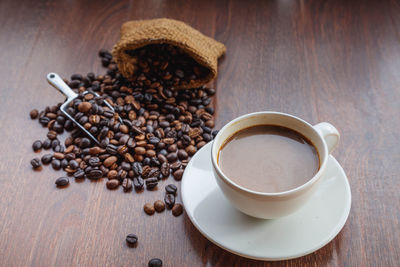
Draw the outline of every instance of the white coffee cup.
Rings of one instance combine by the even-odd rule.
[[[300,118],[285,113],[265,111],[247,114],[232,120],[221,129],[213,141],[211,152],[211,156],[213,168],[217,183],[226,197],[234,207],[248,215],[259,218],[270,219],[282,217],[290,214],[301,208],[314,192],[318,185],[325,171],[329,155],[335,148],[339,141],[340,135],[337,129],[332,125],[326,122],[319,123],[313,126]],[[243,129],[253,126],[262,124],[283,126],[299,132],[312,142],[316,149],[319,155],[320,165],[319,171],[304,184],[288,191],[273,193],[257,192],[246,188],[237,184],[231,180],[224,174],[218,164],[218,153],[225,141],[235,133]]]

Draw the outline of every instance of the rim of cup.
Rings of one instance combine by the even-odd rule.
[[[281,197],[291,195],[303,190],[309,187],[317,181],[320,177],[326,166],[328,159],[329,155],[327,145],[323,138],[313,126],[309,123],[298,117],[285,113],[281,112],[269,111],[260,111],[246,114],[238,117],[232,120],[223,126],[218,133],[214,139],[212,144],[211,151],[211,159],[213,166],[219,177],[232,186],[238,189],[254,195],[263,196],[277,196]],[[222,132],[223,132],[230,126],[240,121],[248,118],[254,116],[262,115],[263,114],[268,114],[285,116],[290,117],[301,122],[309,127],[316,135],[321,140],[324,147],[324,155],[321,155],[321,152],[312,141],[312,144],[315,148],[318,154],[319,159],[320,163],[320,167],[318,171],[305,183],[299,186],[289,190],[278,192],[265,192],[255,191],[242,186],[234,182],[225,175],[220,168],[217,162],[218,154],[220,148],[224,143],[225,142],[221,142],[221,146],[216,148],[216,141],[220,138]],[[233,135],[228,136],[224,141]],[[310,139],[307,135],[306,137]],[[290,127],[286,127],[290,129]],[[303,133],[300,134],[304,135]]]

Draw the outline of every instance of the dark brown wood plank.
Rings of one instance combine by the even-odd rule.
[[[0,186],[0,266],[144,266],[153,257],[161,257],[167,266],[396,266],[400,260],[399,201],[400,150],[398,139],[400,128],[400,44],[400,7],[397,1],[123,1],[20,1],[2,0],[0,5],[0,95],[3,100],[0,110],[1,141]],[[73,73],[104,72],[96,55],[99,48],[112,48],[119,36],[119,27],[125,20],[167,17],[181,20],[226,44],[228,52],[220,62],[218,79],[212,85],[216,87],[217,129],[238,115],[261,110],[273,110],[287,112],[301,117],[313,124],[328,120],[341,131],[342,140],[334,155],[346,171],[352,188],[353,202],[349,219],[341,233],[329,244],[313,254],[294,260],[270,263],[245,259],[225,251],[204,238],[184,215],[175,219],[169,212],[150,217],[144,215],[141,209],[144,203],[162,197],[162,190],[140,194],[109,191],[105,188],[104,181],[96,182],[71,183],[67,189],[59,190],[54,187],[54,179],[61,175],[47,168],[40,172],[32,172],[28,162],[36,155],[30,149],[33,140],[43,138],[45,131],[37,123],[30,120],[28,114],[31,108],[41,108],[63,100],[62,96],[45,82],[45,74],[53,70],[66,77]],[[131,232],[137,233],[140,239],[138,248],[133,249],[126,247],[124,237]]]

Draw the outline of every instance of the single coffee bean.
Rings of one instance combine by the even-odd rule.
[[[144,186],[144,180],[140,177],[135,177],[133,180],[133,184],[136,190],[141,190]]]
[[[179,159],[182,160],[184,160],[188,158],[188,154],[184,149],[180,149],[179,151],[178,149],[178,154],[177,154]]]
[[[136,244],[137,244],[138,240],[138,239],[137,235],[133,234],[128,234],[126,237],[126,241],[128,245],[132,246]]]
[[[174,171],[178,169],[182,166],[182,163],[179,161],[177,161],[175,162],[171,164],[170,163],[170,168]]]
[[[41,162],[39,158],[35,158],[30,161],[30,162],[33,168],[36,169],[40,168],[41,166]]]
[[[55,131],[49,131],[47,134],[47,138],[51,140],[53,140],[57,138],[57,132]]]
[[[149,203],[146,203],[144,206],[144,212],[149,215],[153,215],[155,213],[155,209],[153,204]]]
[[[83,179],[85,175],[85,173],[82,169],[78,169],[74,174],[75,175],[73,175],[75,179]]]
[[[180,204],[175,204],[172,208],[172,214],[175,216],[180,216],[183,212],[183,206]]]
[[[93,169],[91,170],[87,173],[86,174],[89,179],[93,179],[96,180],[102,177],[103,175],[102,171],[98,169]]]
[[[63,153],[57,152],[53,154],[53,157],[60,160],[64,159],[65,155]]]
[[[39,151],[42,147],[42,142],[40,140],[36,140],[32,145],[32,149],[36,152]]]
[[[154,202],[154,207],[157,212],[161,212],[165,210],[165,203],[163,201],[159,200],[158,200]]]
[[[49,139],[47,139],[43,141],[42,146],[44,149],[48,149],[51,148],[51,143],[53,142]]]
[[[172,195],[176,196],[177,188],[174,184],[170,184],[166,186],[165,189],[168,194],[174,194]]]
[[[65,186],[69,184],[69,178],[67,177],[62,177],[58,178],[55,182],[55,184],[59,187]]]
[[[169,153],[166,157],[168,161],[169,162],[171,163],[176,161],[178,159],[177,154],[172,152],[173,153]]]
[[[63,169],[67,168],[69,164],[68,160],[66,160],[65,158],[61,160],[61,166]]]
[[[85,113],[90,112],[88,111],[92,108],[92,104],[89,102],[81,102],[78,106],[78,110],[81,112]]]
[[[98,157],[92,157],[88,160],[88,164],[93,167],[99,166],[101,163],[100,158]],[[108,167],[107,165],[106,167]]]
[[[142,165],[138,162],[134,162],[132,165],[132,169],[134,172],[136,176],[141,175],[142,173]]]
[[[157,177],[153,177],[149,178],[145,180],[147,190],[148,189],[152,189],[157,186],[158,182],[158,181]]]
[[[32,119],[36,119],[38,117],[39,113],[37,109],[34,109],[30,111],[30,118]]]
[[[118,187],[119,185],[119,181],[115,179],[111,179],[113,180],[108,180],[106,183],[107,188],[110,189],[114,189]]]
[[[79,163],[75,160],[70,160],[69,163],[69,167],[74,170],[78,169],[79,167]]]
[[[61,169],[61,161],[57,159],[53,159],[51,163],[52,167],[54,170],[58,170]]]
[[[182,178],[184,171],[183,169],[179,169],[173,172],[173,177],[176,179],[174,180],[180,181]]]
[[[106,159],[105,159],[103,163],[105,167],[109,167],[117,161],[119,159],[115,156],[111,156],[109,157]]]
[[[170,167],[169,163],[165,162],[161,165],[161,166],[160,170],[162,175],[165,177],[168,177],[170,173]]]
[[[125,192],[126,191],[130,191],[128,190],[132,189],[132,180],[128,178],[124,178],[126,179],[123,179],[122,186]]]
[[[164,201],[168,209],[171,209],[175,203],[175,196],[172,194],[166,194],[164,198]]]
[[[157,258],[155,258],[151,259],[148,263],[148,267],[162,267],[162,260]]]
[[[46,165],[47,165],[48,163],[49,165],[52,160],[52,155],[50,154],[46,154],[42,156],[41,161],[42,163]]]

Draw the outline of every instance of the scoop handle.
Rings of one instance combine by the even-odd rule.
[[[50,84],[57,89],[66,96],[68,100],[75,98],[78,96],[63,80],[58,74],[54,73],[48,73],[47,76],[47,80],[49,83]]]

